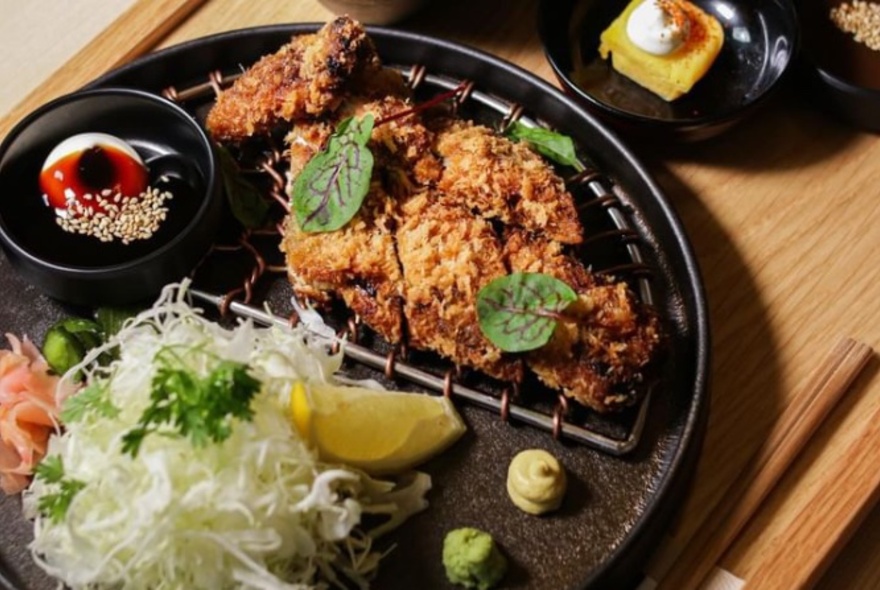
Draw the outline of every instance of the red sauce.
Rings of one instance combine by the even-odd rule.
[[[146,190],[148,182],[148,172],[141,163],[122,151],[108,145],[96,145],[86,149],[66,155],[40,173],[40,186],[47,198],[49,206],[58,209],[65,209],[68,205],[68,195],[72,191],[73,198],[83,206],[91,208],[95,212],[103,212],[104,208],[95,202],[98,196],[109,190],[109,196],[101,197],[110,201],[118,194],[128,198],[137,197]]]

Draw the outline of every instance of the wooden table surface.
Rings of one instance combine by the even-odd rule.
[[[879,136],[859,132],[827,119],[792,90],[782,90],[761,112],[720,138],[707,143],[669,150],[633,140],[629,146],[644,160],[677,209],[699,259],[709,299],[714,354],[710,424],[693,488],[677,529],[687,533],[740,474],[834,340],[845,334],[876,348],[880,345],[880,265],[871,257],[880,251],[880,186],[874,174],[880,163]],[[19,63],[0,62],[0,80],[18,79],[22,96],[1,95],[0,113],[11,111],[0,123],[0,137],[24,114],[51,97],[73,89],[137,54],[216,32],[255,25],[326,20],[333,15],[314,0],[81,0],[77,12],[67,3],[43,22],[83,23],[84,30],[95,31],[121,13],[121,18],[77,57],[53,76],[47,68],[22,69]],[[761,557],[795,516],[808,507],[811,496],[880,402],[880,379],[876,357],[721,563],[725,568],[746,579],[760,567]],[[432,3],[399,27],[470,44],[514,62],[547,79],[553,79],[535,31],[537,1],[445,0]],[[821,589],[880,588],[880,510],[873,510],[818,584]],[[2,38],[4,46],[41,50],[46,39],[21,25]],[[67,53],[58,65],[78,51],[82,38],[65,41]],[[5,18],[24,4],[2,0]],[[24,90],[39,87],[25,100]]]

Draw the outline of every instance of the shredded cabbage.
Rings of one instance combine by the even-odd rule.
[[[332,381],[341,364],[341,353],[328,353],[328,337],[307,328],[257,328],[247,321],[230,330],[207,320],[185,302],[186,285],[166,288],[156,305],[129,321],[107,345],[93,351],[67,375],[82,371],[90,384],[103,384],[108,400],[119,412],[92,411],[67,424],[64,432],[51,438],[48,457],[60,457],[66,476],[81,483],[62,520],[39,514],[40,498],[53,492],[53,484],[37,478],[23,497],[26,514],[35,520],[35,537],[31,549],[37,564],[71,588],[182,589],[210,588],[296,589],[358,586],[366,589],[382,555],[372,547],[372,539],[427,506],[423,496],[431,486],[427,474],[418,474],[406,487],[371,479],[356,470],[321,464],[293,428],[286,411],[294,379]],[[221,443],[195,447],[184,437],[155,434],[146,437],[135,459],[120,451],[122,436],[135,425],[148,404],[155,355],[167,347],[177,347],[197,375],[210,370],[211,359],[247,363],[250,374],[261,382],[261,390],[251,403],[253,420],[235,422],[231,437]],[[386,514],[391,519],[371,532],[362,532],[361,519],[365,513]],[[96,359],[108,350],[118,352],[118,358],[108,366],[101,366]]]

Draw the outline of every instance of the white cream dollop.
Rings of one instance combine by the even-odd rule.
[[[670,54],[680,47],[686,39],[689,31],[689,24],[686,20],[683,24],[677,23],[673,15],[663,8],[657,0],[646,0],[631,13],[627,23],[627,33],[632,43],[641,49],[654,55],[662,56]]]

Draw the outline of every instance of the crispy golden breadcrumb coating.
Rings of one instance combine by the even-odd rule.
[[[306,117],[318,117],[334,109],[343,98],[343,92],[349,81],[361,69],[380,67],[375,49],[361,25],[347,17],[340,17],[323,26],[316,34],[297,36],[275,53],[262,58],[235,81],[232,87],[222,92],[207,117],[206,127],[214,139],[229,142],[240,141],[254,135],[269,132],[280,122]]]
[[[451,361],[505,381],[521,381],[526,365],[543,383],[602,413],[635,403],[662,338],[658,317],[638,300],[625,283],[597,277],[564,248],[583,242],[583,232],[572,196],[552,167],[526,145],[511,141],[491,129],[455,118],[438,108],[419,110],[402,76],[395,70],[383,68],[361,26],[343,16],[314,34],[297,37],[275,54],[262,59],[220,96],[207,121],[214,138],[229,143],[273,131],[279,123],[288,122],[289,182],[293,182],[343,119],[372,114],[376,121],[368,146],[375,159],[370,191],[361,209],[345,227],[334,232],[304,233],[292,214],[286,219],[281,247],[285,254],[291,283],[297,294],[323,304],[337,297],[389,343],[405,342],[413,348],[433,351]],[[546,347],[523,355],[503,353],[481,333],[475,310],[478,291],[492,280],[516,271],[546,273],[567,282],[578,294]]]
[[[477,321],[475,301],[478,291],[492,280],[507,274],[498,240],[490,225],[484,220],[474,216],[465,208],[443,203],[426,191],[409,199],[400,208],[401,217],[396,235],[398,252],[403,269],[405,310],[410,344],[416,348],[433,350],[459,364],[477,369],[502,380],[520,380],[522,373],[521,362],[503,353],[483,336]]]
[[[295,292],[301,296],[320,303],[327,302],[332,294],[338,294],[350,309],[359,315],[363,321],[390,343],[400,342],[402,334],[402,278],[395,250],[393,231],[394,222],[393,215],[394,202],[388,198],[378,183],[373,183],[361,209],[345,227],[334,232],[306,233],[300,229],[294,215],[287,216],[281,249],[285,252],[289,276]]]
[[[482,216],[500,221],[505,224],[543,232],[552,239],[569,244],[581,243],[583,231],[571,195],[553,168],[525,144],[514,142],[485,127],[459,120],[448,119],[438,124],[436,150],[444,160],[444,171],[438,187],[447,197],[478,212]]]
[[[658,317],[641,305],[625,283],[598,280],[586,270],[580,262],[566,253],[558,242],[535,236],[521,230],[513,229],[505,232],[504,253],[513,272],[537,272],[547,274],[567,283],[576,291],[578,298],[566,311],[567,320],[560,321],[548,345],[526,355],[527,365],[548,387],[559,390],[581,403],[600,412],[620,409],[636,402],[646,376],[643,372],[657,351],[661,332]]]
[[[289,149],[291,178],[295,178],[311,158],[322,149],[337,123],[349,117],[361,118],[370,113],[377,123],[372,133],[369,147],[375,159],[375,169],[381,171],[386,189],[394,195],[405,196],[434,183],[438,180],[442,171],[441,159],[432,151],[435,136],[422,122],[418,113],[391,120],[394,115],[409,111],[413,106],[408,99],[395,95],[373,98],[359,95],[347,98],[333,115],[317,121],[308,120],[294,123],[286,139]]]

